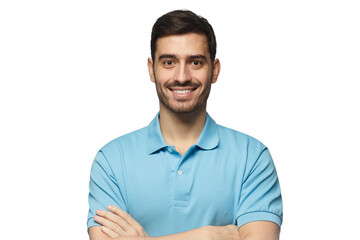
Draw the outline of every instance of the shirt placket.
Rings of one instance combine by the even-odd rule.
[[[189,153],[191,152],[192,148],[191,148],[182,156],[177,152],[173,146],[169,146],[168,149],[169,157],[173,163],[177,163],[172,169],[171,173],[174,179],[173,184],[174,182],[173,191],[173,202],[172,207],[184,207],[188,206],[190,191],[191,181],[190,169],[188,169],[189,165],[184,163],[189,160]]]

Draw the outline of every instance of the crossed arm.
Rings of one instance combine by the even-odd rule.
[[[96,216],[94,217],[95,221],[103,226],[95,226],[90,228],[89,231],[90,240],[108,240],[112,239],[123,240],[279,240],[279,227],[275,223],[266,221],[258,221],[247,223],[239,228],[235,225],[217,226],[208,226],[202,227],[185,232],[176,234],[158,237],[149,237],[141,225],[132,218],[129,214],[114,206],[108,206],[109,211],[103,210],[98,210]]]

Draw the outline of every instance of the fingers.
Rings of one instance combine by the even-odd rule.
[[[107,235],[112,238],[116,238],[120,237],[120,235],[108,228],[104,226],[101,227],[102,232],[103,232]]]
[[[234,229],[237,230],[238,229],[237,225],[230,224],[228,225],[224,226],[228,228],[230,229]]]
[[[126,221],[126,219],[120,215],[115,214],[111,212],[103,210],[97,210],[96,213],[97,215],[106,219],[112,222],[117,224],[119,226],[124,230],[127,231],[131,228],[130,224]]]
[[[134,234],[134,230],[141,236],[147,236],[146,232],[145,231],[141,225],[135,220],[131,217],[131,215],[117,207],[112,205],[109,205],[108,208],[110,211],[125,220],[130,226],[126,226],[125,225],[126,229],[123,229],[133,235]]]
[[[131,215],[126,212],[115,206],[109,205],[108,208],[110,211],[118,216],[119,216],[123,219],[130,225],[134,227],[142,226],[140,224],[131,217]]]
[[[117,224],[117,223],[110,220],[104,217],[98,215],[94,216],[94,220],[98,223],[104,227],[105,227],[105,230],[110,230],[115,233],[119,235],[118,236],[124,235],[125,233],[124,229],[120,228],[122,227]],[[107,231],[105,233],[107,234],[111,232]]]
[[[110,205],[108,207],[109,211],[103,210],[97,210],[96,213],[97,215],[93,219],[100,224],[105,227],[109,234],[113,234],[107,230],[112,230],[112,232],[121,236],[131,235],[138,236],[148,236],[142,226],[136,221],[131,217],[131,215],[117,207]]]

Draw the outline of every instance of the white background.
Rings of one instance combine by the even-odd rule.
[[[147,125],[158,111],[158,102],[154,86],[149,80],[146,63],[150,53],[150,39],[151,27],[157,18],[170,10],[186,8],[206,17],[215,29],[218,42],[218,56],[223,66],[218,82],[213,86],[208,105],[208,112],[218,123],[254,136],[268,146],[274,158],[281,184],[284,203],[284,220],[281,239],[359,239],[360,210],[359,183],[359,141],[360,22],[359,1],[306,0],[300,1],[179,1],[70,1],[12,1],[0,2],[0,102],[1,106],[0,145],[1,150],[0,181],[1,187],[0,208],[1,239],[86,239],[87,199],[90,167],[96,152],[107,142],[119,136]]]

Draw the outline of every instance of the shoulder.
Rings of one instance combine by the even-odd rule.
[[[112,158],[116,158],[121,157],[118,155],[122,154],[123,150],[123,149],[127,149],[132,148],[136,146],[142,146],[145,144],[147,137],[147,127],[145,127],[126,134],[116,138],[112,140],[103,146],[99,151],[100,152],[107,157]]]
[[[143,141],[145,137],[146,139],[147,133],[147,127],[145,127],[137,130],[118,137],[112,140],[106,144],[100,149],[105,151],[110,150],[117,146],[126,144],[130,142],[131,143],[137,143]]]
[[[247,149],[247,151],[252,150],[256,151],[257,152],[262,151],[267,148],[266,147],[262,142],[255,138],[249,135],[231,128],[225,127],[221,125],[217,125],[217,128],[219,136],[220,142],[224,142],[223,143],[231,146],[242,147]]]
[[[272,158],[268,149],[262,142],[255,138],[249,135],[233,129],[219,125],[218,124],[219,146],[219,150],[223,153],[228,156],[234,156],[240,163],[244,164],[245,173],[248,175],[253,168],[258,165],[267,166],[272,165]]]

